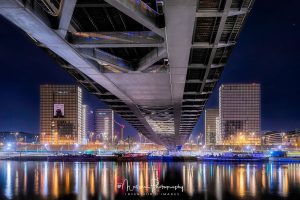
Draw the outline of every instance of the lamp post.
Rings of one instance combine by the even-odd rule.
[[[130,137],[128,135],[128,149],[130,152]]]
[[[139,134],[139,142],[141,145],[141,137],[142,137],[141,133],[137,133]]]
[[[17,132],[16,131],[15,136],[16,143],[18,143],[18,137],[19,133]]]
[[[192,151],[193,143],[195,141],[191,140],[190,143],[190,153]]]
[[[37,143],[38,137],[39,136],[35,136],[35,143]]]
[[[200,138],[200,143],[202,146],[203,142],[203,134],[201,133],[199,134]]]
[[[114,135],[113,138],[113,145],[115,148],[116,149],[118,144],[117,143],[117,138],[118,140],[117,135]]]
[[[266,137],[264,136],[262,136],[262,142],[261,140],[262,149],[264,149],[265,141]]]
[[[281,134],[280,132],[281,138],[281,144],[284,145],[284,139],[285,133],[283,131]]]
[[[92,143],[93,141],[93,137],[95,133],[94,132],[90,132],[89,135],[89,139]]]
[[[197,144],[199,147],[199,140],[201,136],[199,136],[201,135],[197,136]]]

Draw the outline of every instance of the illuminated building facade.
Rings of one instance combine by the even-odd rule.
[[[216,144],[221,144],[222,140],[221,135],[221,126],[220,121],[220,117],[219,115],[216,119]]]
[[[110,109],[96,109],[95,114],[95,134],[100,137],[98,137],[99,139],[101,138],[103,142],[110,143],[113,141],[114,137],[114,111]]]
[[[15,132],[9,131],[1,131],[0,134],[0,143],[8,143],[12,142],[12,143],[16,142],[27,143],[34,143],[38,142],[38,135],[33,133],[24,132],[20,131]]]
[[[238,133],[232,134],[228,137],[225,137],[222,144],[227,145],[237,145],[241,146],[250,145],[261,145],[262,143],[260,135],[255,133],[256,132],[248,133],[240,132]]]
[[[220,137],[217,144],[226,144],[226,141],[232,141],[233,138],[237,139],[241,138],[241,143],[250,143],[256,144],[260,139],[260,126],[261,122],[260,111],[260,84],[223,84],[219,89],[219,103],[220,115],[219,113],[220,121]],[[242,139],[245,138],[245,140]]]
[[[265,145],[282,145],[283,143],[283,138],[285,134],[281,132],[271,131],[264,133],[263,140],[265,141],[263,141]]]
[[[88,106],[86,105],[82,105],[82,127],[81,125],[82,129],[82,135],[84,136],[83,143],[85,143],[86,145],[87,141],[87,137],[88,125]]]
[[[208,145],[212,145],[216,144],[217,126],[217,118],[219,115],[219,110],[217,109],[208,109],[206,110],[205,111],[205,144]]]
[[[299,129],[295,129],[297,130],[290,131],[285,134],[284,133],[283,139],[284,143],[292,146],[299,147],[300,145],[300,131]]]
[[[82,144],[85,137],[83,133],[82,122],[82,90],[78,86],[72,85],[40,85],[40,123],[41,143],[48,144],[68,144],[77,143]]]
[[[84,143],[86,143],[91,142],[94,135],[95,135],[94,132],[94,113],[92,109],[87,105],[82,105],[82,132],[85,138],[84,139]]]
[[[84,134],[86,138],[86,142],[92,142],[95,135],[95,122],[94,111],[87,105],[82,105],[82,117],[83,121],[82,124],[83,130],[83,134]]]

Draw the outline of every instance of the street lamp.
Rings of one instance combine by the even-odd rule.
[[[116,134],[115,136],[114,134],[113,139],[113,146],[117,147],[117,139],[118,139]]]
[[[140,132],[139,135],[139,141],[141,145],[141,136],[142,136]]]
[[[89,140],[92,141],[93,141],[94,132],[90,132],[89,135]]]
[[[19,133],[17,131],[15,134],[16,144],[18,141],[18,137]]]
[[[262,140],[261,143],[262,147],[264,147],[265,143],[265,141],[266,137],[264,136],[262,136]],[[263,148],[263,149],[264,149],[265,148]]]
[[[201,135],[197,136],[197,143],[199,147],[199,142],[200,136]]]
[[[79,144],[77,143],[74,144],[75,148],[73,148],[73,153],[75,153],[75,151],[78,151]]]
[[[281,144],[283,144],[285,133],[283,132],[280,133],[281,139]]]
[[[200,138],[200,142],[202,146],[203,141],[202,143],[203,139],[203,134],[201,133],[199,134]]]
[[[47,142],[45,145],[44,143],[44,147],[46,151],[48,151],[47,146],[48,146]]]

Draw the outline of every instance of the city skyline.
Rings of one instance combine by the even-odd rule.
[[[268,7],[266,2],[257,2],[254,7],[245,27],[222,76],[218,84],[231,82],[236,83],[250,83],[254,82],[262,84],[262,130],[290,130],[295,129],[300,122],[298,115],[300,107],[296,105],[300,99],[296,81],[297,63],[295,59],[299,51],[296,44],[299,39],[296,36],[299,31],[299,18],[294,14],[290,14],[286,16],[278,16],[273,14],[272,18],[265,14],[264,10]],[[62,69],[40,49],[33,44],[27,36],[1,17],[0,22],[0,26],[5,28],[0,30],[1,41],[0,50],[1,54],[0,65],[9,67],[2,68],[2,73],[4,77],[1,89],[5,95],[0,104],[3,111],[0,116],[1,124],[0,129],[4,131],[22,131],[38,133],[38,89],[40,84],[74,84],[75,80]],[[105,108],[106,106],[95,97],[85,91],[84,94],[88,104],[95,108]],[[273,43],[278,37],[266,34],[273,30],[282,31],[279,35],[286,36],[281,44],[282,48],[272,48]],[[208,102],[206,108],[212,108],[216,106],[217,93],[216,86],[213,94]],[[194,135],[204,131],[203,112],[194,131]],[[286,29],[279,30],[275,29],[278,25],[272,22],[274,17],[285,17],[284,20],[279,20],[280,25]],[[284,5],[290,9],[294,9],[297,5],[296,1],[291,1],[290,5]],[[271,12],[277,13],[281,8],[279,4],[275,4],[274,8]],[[135,132],[134,128],[127,128],[124,133]],[[264,45],[265,49],[258,48],[251,44]],[[273,60],[281,55],[280,62]],[[13,59],[15,54],[19,55],[19,59]],[[285,48],[292,49],[286,53]],[[23,111],[19,113],[15,112],[20,109]],[[259,31],[254,27],[259,26]],[[294,39],[292,40],[286,39],[289,37]],[[17,75],[14,78],[11,74]],[[19,74],[15,74],[18,69]],[[282,80],[279,84],[277,80]],[[269,74],[271,70],[273,74]],[[285,89],[289,86],[289,90]],[[259,20],[263,17],[264,20]],[[21,82],[25,84],[18,84]]]
[[[0,92],[0,199],[15,199],[50,200],[59,199],[74,200],[101,199],[105,200],[134,199],[187,199],[224,200],[231,199],[250,200],[297,199],[300,193],[300,88],[298,82],[300,67],[298,60],[300,49],[300,16],[298,11],[300,1],[294,0],[287,2],[267,0],[261,1],[247,0],[0,0]]]

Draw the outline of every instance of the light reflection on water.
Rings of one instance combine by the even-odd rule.
[[[226,164],[186,162],[169,163],[167,162],[124,162],[74,163],[52,162],[26,162],[0,161],[0,199],[13,199],[25,197],[30,197],[30,199],[75,199],[79,200],[94,199],[123,199],[126,195],[126,187],[119,186],[126,178],[128,181],[128,185],[140,187],[134,191],[142,197],[149,198],[151,194],[157,198],[161,198],[161,193],[175,193],[173,189],[168,191],[151,187],[150,186],[155,184],[168,186],[177,185],[183,186],[185,192],[176,191],[177,196],[176,199],[193,198],[225,200],[226,199],[275,199],[273,198],[293,199],[300,194],[300,164],[273,164],[269,163],[263,164]]]

